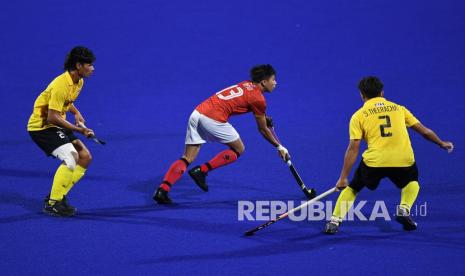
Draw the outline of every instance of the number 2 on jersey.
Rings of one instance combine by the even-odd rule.
[[[383,115],[385,116],[381,116],[377,117],[380,119],[384,119],[386,122],[385,124],[381,124],[380,127],[381,136],[384,137],[391,137],[392,135],[392,133],[390,132],[386,132],[386,128],[390,128],[391,127],[391,123],[390,118],[388,115]]]
[[[229,100],[233,98],[239,97],[243,95],[243,91],[239,86],[235,85],[233,86],[231,86],[215,94],[221,99],[224,100]]]

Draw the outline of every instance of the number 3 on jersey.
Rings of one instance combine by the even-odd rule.
[[[242,96],[244,92],[243,91],[238,85],[233,85],[235,86],[231,86],[221,91],[216,93],[217,97],[223,100],[229,100],[238,97]]]
[[[386,132],[386,128],[390,128],[392,126],[391,124],[390,117],[387,115],[383,115],[385,116],[381,116],[377,117],[380,119],[384,119],[386,122],[385,124],[381,124],[380,127],[381,137],[391,137],[392,135],[392,133],[390,132]]]

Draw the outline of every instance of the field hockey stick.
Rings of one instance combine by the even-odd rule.
[[[317,194],[315,189],[313,188],[310,189],[306,187],[303,181],[290,159],[289,159],[285,161],[287,162],[286,163],[290,169],[299,186],[307,198],[310,199],[314,198]],[[281,143],[275,132],[273,122],[271,118],[267,116],[267,125],[271,132],[274,138],[281,144]]]
[[[313,188],[310,189],[306,187],[302,179],[295,168],[290,159],[289,158],[286,162],[298,184],[305,195],[308,199],[311,199],[315,197],[317,193],[315,189]]]
[[[330,189],[316,197],[304,203],[299,206],[292,209],[287,212],[282,214],[276,218],[265,223],[244,233],[247,236],[251,236],[255,234],[256,232],[261,230],[273,224],[282,219],[287,217],[290,214],[295,212],[313,203],[322,199],[336,191],[338,190],[335,187]]]
[[[87,137],[93,140],[95,142],[102,145],[104,145],[107,143],[103,140],[98,138],[94,135],[89,137]],[[83,128],[87,128],[84,123],[80,122],[78,122],[78,125]]]

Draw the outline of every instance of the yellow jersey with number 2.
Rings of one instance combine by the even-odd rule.
[[[362,155],[364,163],[370,167],[408,167],[414,164],[415,160],[407,128],[419,123],[419,122],[408,109],[393,102],[388,101],[382,97],[376,97],[366,101],[362,107],[351,116],[349,131],[351,140],[363,139],[367,142],[368,148]]]

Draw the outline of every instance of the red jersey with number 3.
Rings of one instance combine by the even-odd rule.
[[[228,87],[217,93],[206,100],[196,107],[196,110],[202,114],[216,121],[226,123],[231,115],[235,115],[252,112],[256,115],[265,115],[266,107],[266,102],[261,90],[251,81],[244,81],[238,84]]]

